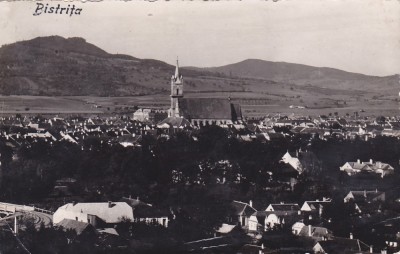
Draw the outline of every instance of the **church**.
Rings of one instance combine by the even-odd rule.
[[[242,121],[241,106],[237,104],[232,103],[230,98],[184,98],[183,88],[184,80],[179,70],[179,64],[177,59],[174,76],[173,74],[171,78],[171,93],[170,97],[171,101],[171,105],[167,115],[170,116],[160,123],[177,123],[186,122],[185,120],[177,121],[177,119],[185,119],[193,126],[218,125],[227,125],[237,123]]]

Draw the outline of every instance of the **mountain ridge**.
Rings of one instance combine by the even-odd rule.
[[[60,36],[47,36],[0,46],[0,94],[64,96],[80,95],[101,96],[132,96],[154,94],[169,94],[169,82],[175,67],[159,60],[149,59],[140,59],[132,56],[121,54],[111,54],[79,37],[64,38]],[[196,93],[204,91],[227,92],[252,92],[256,93],[265,92],[273,86],[282,87],[282,94],[286,93],[285,84],[289,86],[325,88],[325,94],[329,89],[383,92],[389,94],[397,90],[399,75],[381,77],[343,71],[338,69],[327,67],[316,67],[300,64],[281,62],[275,62],[258,59],[248,59],[224,66],[203,68],[193,67],[181,67],[185,80],[185,91]]]

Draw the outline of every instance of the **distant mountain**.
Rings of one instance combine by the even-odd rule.
[[[203,70],[226,75],[231,77],[254,78],[265,79],[288,84],[305,85],[309,85],[326,88],[337,89],[363,90],[368,89],[383,91],[381,90],[388,90],[399,89],[399,79],[398,75],[382,77],[371,76],[348,72],[332,68],[319,67],[315,67],[299,64],[280,62],[274,62],[255,59],[249,59],[237,63],[219,67],[203,68],[189,68],[193,70]]]
[[[150,59],[141,59],[126,55],[108,53],[105,51],[81,38],[65,38],[58,36],[50,36],[4,45],[0,48],[0,94],[7,95],[36,95],[59,96],[79,95],[104,96],[135,96],[140,95],[163,94],[168,98],[170,87],[169,82],[175,67],[164,62]],[[377,77],[347,72],[330,68],[320,68],[296,64],[249,59],[235,64],[211,68],[180,68],[185,80],[185,95],[229,97],[233,93],[235,98],[270,98],[272,102],[282,99],[288,100],[292,98],[304,98],[312,92],[317,96],[337,94],[337,101],[349,90],[390,95],[397,94],[399,78],[397,75],[385,77]]]
[[[81,38],[65,38],[58,36],[40,37],[31,40],[5,45],[0,48],[0,94],[32,95],[83,95],[106,96],[121,96],[160,93],[169,93],[169,79],[175,67],[160,61],[147,59],[139,59],[128,55],[110,54]],[[184,72],[195,77],[197,72],[188,70]]]

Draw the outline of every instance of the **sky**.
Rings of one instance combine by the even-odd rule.
[[[80,15],[68,15],[43,13],[34,17],[37,1],[0,2],[0,45],[31,39],[40,36],[59,35],[65,37],[81,37],[110,53],[128,54],[135,57],[157,59],[173,65],[178,55],[181,66],[213,67],[234,63],[251,58],[280,62],[297,63],[321,67],[330,67],[352,72],[381,76],[391,75],[400,73],[400,0],[297,0],[195,1],[105,1],[99,2],[86,2],[40,1],[40,3],[65,7],[73,5],[77,8],[83,8]]]

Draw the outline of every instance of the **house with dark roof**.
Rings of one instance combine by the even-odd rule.
[[[310,225],[306,225],[302,224],[305,225],[300,229],[302,230],[298,231],[297,235],[301,237],[305,237],[310,238],[317,241],[324,240],[326,240],[332,237],[333,235],[333,233],[331,231],[324,227],[314,226]]]
[[[258,211],[256,209],[252,207],[252,201],[248,202],[250,203],[246,203],[239,201],[233,201],[231,204],[231,213],[229,214],[228,223],[231,224],[238,224],[243,227],[248,228],[249,224],[249,218],[253,213]]]
[[[123,197],[120,201],[125,202],[132,207],[133,211],[133,218],[132,222],[143,222],[147,224],[158,224],[167,227],[169,222],[173,216],[170,209],[165,208],[155,207],[142,201],[137,198],[136,199],[128,197]]]
[[[357,203],[360,202],[366,202],[368,203],[381,201],[384,202],[385,200],[385,192],[379,191],[377,189],[375,190],[351,191],[346,195],[344,199],[344,203],[350,202],[350,200],[351,200]]]
[[[78,236],[81,235],[95,235],[95,230],[93,226],[89,223],[87,223],[70,219],[64,219],[55,225],[57,226],[55,227],[61,228],[65,231],[71,230],[75,232]]]
[[[168,227],[168,224],[170,220],[171,213],[169,209],[163,208],[165,209],[155,207],[148,205],[145,206],[141,205],[143,206],[138,206],[134,208],[134,222],[144,222],[147,224],[158,224],[164,227]]]
[[[326,253],[333,254],[338,253],[336,254],[351,253],[374,253],[372,252],[370,246],[357,239],[335,237],[334,239],[323,241],[319,241],[313,246],[314,253]]]
[[[326,199],[324,198],[323,200],[307,201],[304,202],[301,208],[301,211],[309,215],[315,215],[313,214],[320,216],[322,215],[324,209],[328,206],[332,204],[331,200],[330,199]]]

